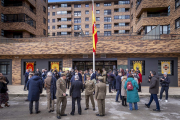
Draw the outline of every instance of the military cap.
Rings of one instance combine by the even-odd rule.
[[[98,80],[103,80],[104,79],[101,75],[100,77],[99,75]]]
[[[66,74],[65,73],[61,73],[61,76],[66,76]]]
[[[86,75],[86,77],[90,77],[90,75]]]

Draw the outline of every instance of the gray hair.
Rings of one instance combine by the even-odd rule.
[[[75,75],[75,80],[79,80],[79,76],[77,75]]]
[[[52,72],[48,72],[47,75],[48,76],[52,77]]]

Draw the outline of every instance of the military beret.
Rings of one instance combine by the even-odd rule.
[[[61,73],[61,76],[66,76],[66,74],[65,73]]]
[[[90,77],[90,75],[86,75],[86,77]]]
[[[98,80],[103,80],[104,79],[101,75],[100,77],[99,75]]]

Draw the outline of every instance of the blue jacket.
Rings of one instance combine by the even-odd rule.
[[[28,100],[31,101],[39,101],[40,94],[42,93],[42,81],[40,77],[38,76],[33,76],[32,78],[28,80],[27,86],[28,92]]]
[[[77,98],[77,97],[81,98],[81,92],[83,92],[84,88],[82,82],[78,80],[77,80],[73,82],[71,87],[70,90],[70,96],[74,97],[72,98]]]
[[[117,90],[121,90],[121,76],[118,75],[116,78],[116,88]]]
[[[82,82],[82,76],[79,72],[78,74],[79,78],[80,79],[78,80]]]
[[[164,76],[161,78],[165,80],[163,82],[160,78],[160,83],[162,87],[169,87],[170,81],[170,79],[167,75],[166,79]]]
[[[74,76],[75,78],[75,75],[73,75],[70,81],[71,83],[72,84],[75,80]]]
[[[91,77],[91,80],[96,79],[96,76],[94,72]]]
[[[57,79],[54,77],[52,77],[51,82],[50,93],[51,91],[51,98],[52,100],[56,99],[56,83]]]
[[[25,75],[25,82],[29,81],[28,80],[29,72],[26,72]]]
[[[130,82],[132,83],[134,89],[132,91],[128,91],[127,89],[127,102],[131,103],[138,102],[140,101],[138,93],[138,85],[136,81],[132,78],[127,78],[127,82],[126,80],[124,87],[126,91],[127,87],[127,83]]]

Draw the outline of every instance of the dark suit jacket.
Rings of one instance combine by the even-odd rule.
[[[93,79],[96,79],[96,76],[94,72],[91,77],[91,81]]]
[[[83,92],[84,89],[83,86],[82,82],[78,80],[75,80],[72,84],[70,91],[70,96],[72,96],[74,98],[81,97],[81,90]]]
[[[78,80],[82,82],[82,76],[79,72],[78,74],[79,78],[80,79]]]
[[[26,72],[25,75],[25,82],[29,81],[28,80],[29,72]]]
[[[116,78],[116,88],[117,90],[121,90],[121,76],[118,75]]]

